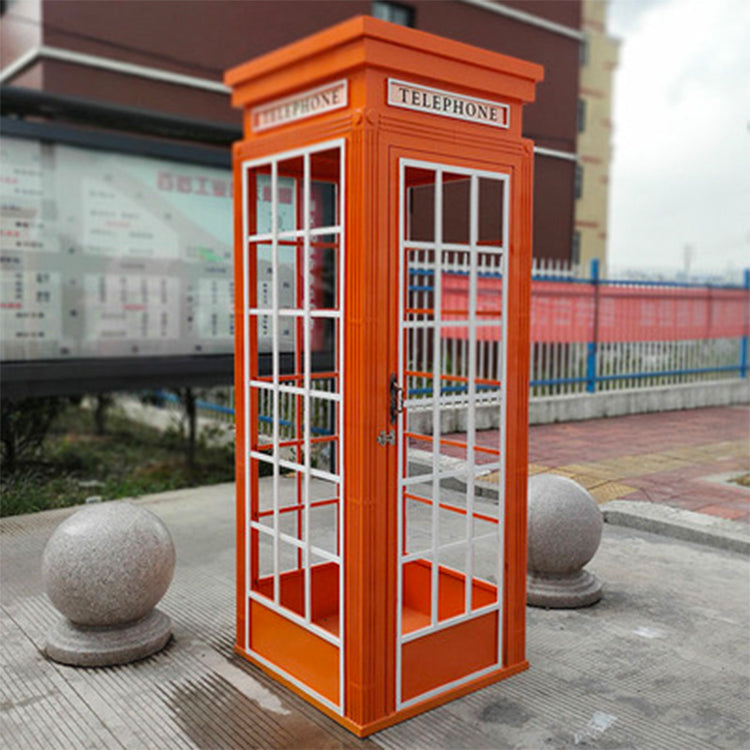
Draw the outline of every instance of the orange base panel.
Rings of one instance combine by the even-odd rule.
[[[363,738],[426,711],[524,671],[530,667],[528,661],[502,668],[455,688],[364,725],[358,724],[344,715],[338,714],[295,685],[274,669],[246,652],[240,646],[235,646],[235,652],[259,668],[265,673],[305,700],[330,718],[358,737]]]

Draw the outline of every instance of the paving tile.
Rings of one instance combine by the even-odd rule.
[[[570,478],[590,492],[597,487],[608,483],[608,480],[604,478],[585,474],[573,474]]]
[[[550,469],[550,467],[541,464],[529,463],[528,470],[529,476],[531,476],[542,473],[547,473]]]
[[[628,497],[633,494],[635,488],[631,486],[614,482],[607,482],[590,490],[590,493],[597,503],[602,503],[621,498]]]
[[[648,494],[641,490],[637,490],[635,491],[623,496],[619,499],[636,501],[647,502],[653,502]]]
[[[704,513],[724,518],[736,520],[748,514],[746,510],[741,509],[737,509],[729,507],[723,503],[721,504],[709,505],[701,507],[701,512]]]
[[[714,497],[726,499],[728,501],[738,500],[750,503],[750,488],[743,487],[710,479],[709,477],[703,477],[694,481],[692,486],[699,490],[704,490],[709,493]]]
[[[592,463],[588,464],[581,464],[579,467],[580,472],[587,475],[597,477],[610,481],[615,478],[611,467],[597,463]]]
[[[705,502],[701,503],[680,502],[675,499],[670,499],[662,504],[675,508],[692,512],[701,513],[703,512],[703,508],[709,504]]]
[[[574,476],[575,472],[569,470],[565,467],[552,468],[549,473],[570,478]]]
[[[673,498],[680,498],[680,492],[672,489],[661,488],[657,486],[652,486],[650,487],[639,487],[638,489],[646,495],[651,502],[662,502],[667,501]]]

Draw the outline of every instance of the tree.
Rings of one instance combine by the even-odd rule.
[[[0,399],[0,439],[2,447],[2,463],[5,470],[10,473],[14,472],[21,461],[26,460],[39,449],[55,419],[65,408],[67,400],[60,397],[42,397],[38,398],[8,399]]]

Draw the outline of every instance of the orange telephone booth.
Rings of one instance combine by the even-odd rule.
[[[522,104],[532,101],[542,71],[539,66],[363,16],[350,20],[227,72],[234,104],[244,109],[244,140],[234,148],[236,225],[237,651],[361,737],[460,695],[525,669],[525,618],[528,357],[533,143],[521,137]]]

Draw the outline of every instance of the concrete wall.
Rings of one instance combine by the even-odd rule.
[[[745,379],[638,389],[592,394],[581,394],[531,399],[529,410],[529,424],[540,424],[575,421],[632,414],[750,403],[750,379]],[[441,412],[441,433],[464,432],[466,428],[466,409],[446,409]],[[483,407],[476,410],[475,419],[477,429],[490,429],[498,426],[499,410],[495,407]],[[409,429],[426,434],[431,434],[432,413],[427,411],[412,413],[409,417]]]
[[[551,398],[540,398],[531,400],[529,414],[531,424],[572,421],[632,414],[750,403],[750,379],[732,380],[627,390],[590,394],[581,394]]]

